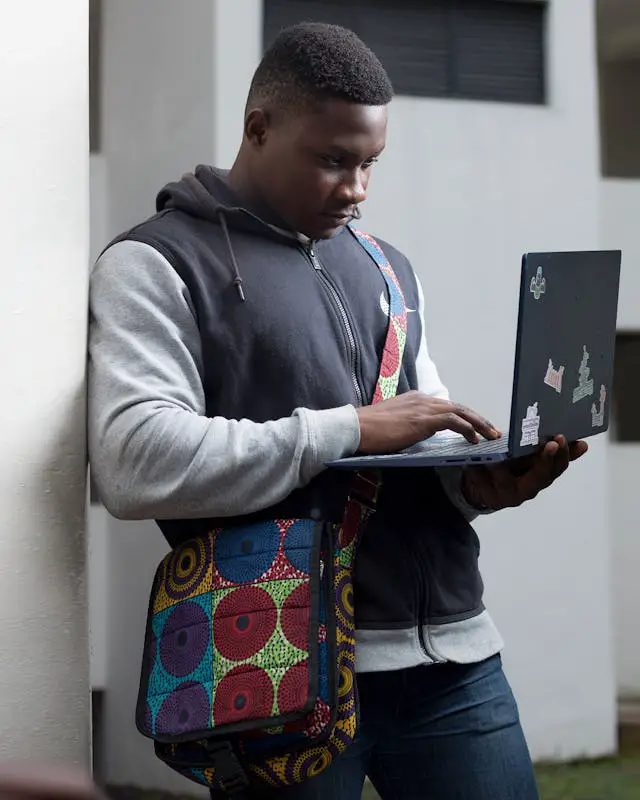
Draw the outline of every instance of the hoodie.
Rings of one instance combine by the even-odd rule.
[[[106,508],[118,518],[155,519],[171,546],[218,526],[251,523],[262,519],[307,517],[340,522],[348,490],[348,474],[326,470],[326,462],[357,452],[360,437],[356,408],[372,401],[388,322],[388,296],[384,278],[348,228],[328,240],[311,242],[286,230],[261,210],[245,206],[226,183],[224,172],[199,166],[194,173],[165,187],[157,197],[157,214],[118,237],[102,254],[92,272],[90,306],[89,443],[92,474]],[[450,660],[464,663],[486,659],[501,649],[502,641],[482,602],[483,587],[478,568],[479,541],[470,523],[475,514],[461,496],[458,469],[386,471],[377,510],[363,533],[357,554],[355,582],[358,671],[381,671]],[[427,350],[421,286],[408,260],[391,245],[378,240],[400,281],[410,314],[398,393],[416,389],[433,396],[449,397]]]

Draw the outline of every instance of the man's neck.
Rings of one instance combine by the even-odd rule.
[[[267,223],[283,230],[291,230],[267,202],[259,190],[247,164],[242,155],[242,150],[226,176],[226,183],[238,197],[246,209]]]

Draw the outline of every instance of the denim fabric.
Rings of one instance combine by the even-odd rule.
[[[300,786],[274,792],[250,793],[249,797],[278,798],[286,800],[360,800],[366,775],[370,778],[382,800],[539,800],[531,759],[520,724],[517,707],[498,655],[480,663],[468,665],[451,664],[424,666],[391,672],[367,673],[358,675],[361,715],[359,734],[350,749],[320,776]]]

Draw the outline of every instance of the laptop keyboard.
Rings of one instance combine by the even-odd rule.
[[[509,446],[509,436],[494,440],[482,440],[477,444],[471,444],[463,436],[454,436],[438,436],[420,443],[409,449],[406,453],[417,453],[431,455],[440,455],[444,453],[451,456],[476,454],[481,455],[506,452]]]

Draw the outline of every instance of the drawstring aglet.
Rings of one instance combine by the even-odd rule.
[[[246,301],[245,293],[243,287],[243,282],[242,278],[238,276],[233,281],[241,301],[244,302]]]

